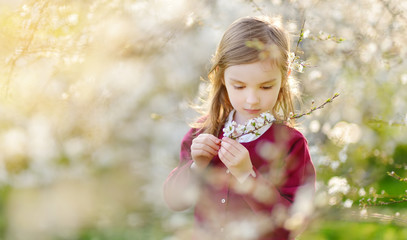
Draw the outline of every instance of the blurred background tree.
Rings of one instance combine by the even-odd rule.
[[[0,212],[0,239],[185,239],[192,225],[191,211],[174,213],[167,209],[162,199],[162,184],[169,172],[177,165],[180,140],[197,114],[188,107],[206,87],[200,78],[206,76],[211,57],[223,32],[231,22],[242,16],[266,14],[279,17],[292,36],[294,49],[304,20],[303,39],[299,45],[300,55],[310,66],[297,75],[304,101],[303,107],[298,106],[298,113],[305,112],[314,100],[316,106],[338,91],[342,95],[324,108],[300,119],[301,130],[308,139],[313,160],[318,172],[317,194],[310,227],[298,239],[407,239],[407,210],[407,163],[407,2],[402,0],[360,0],[356,1],[280,0],[205,0],[201,1],[169,0],[21,0],[15,1],[1,0],[0,5]]]

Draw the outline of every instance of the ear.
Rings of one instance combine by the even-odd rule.
[[[291,68],[289,68],[287,74],[287,78],[290,76],[291,72]]]

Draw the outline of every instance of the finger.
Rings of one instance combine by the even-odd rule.
[[[214,156],[215,155],[210,152],[200,149],[197,150],[193,150],[191,151],[191,155],[193,159],[197,158],[201,158],[203,157],[208,159],[212,159]]]
[[[219,158],[227,168],[228,167],[232,164],[231,163],[225,156],[223,152],[223,150],[220,150],[218,154]]]
[[[219,151],[219,157],[220,159],[225,165],[230,166],[234,164],[234,156],[228,151],[224,148],[221,148]]]
[[[199,157],[204,157],[210,159],[214,156],[210,153],[203,150],[199,150],[194,152],[190,155],[194,158]]]
[[[222,149],[226,152],[228,152],[231,156],[235,158],[239,153],[232,145],[228,143],[222,142],[222,144],[220,150],[222,150]]]
[[[207,152],[213,155],[216,155],[218,152],[219,148],[215,148],[210,146],[206,144],[198,143],[196,143],[191,146],[191,150],[198,151],[202,150],[203,151]]]
[[[214,151],[216,152],[215,155],[219,149],[220,147],[219,145],[212,143],[214,142],[208,141],[204,141],[196,140],[198,141],[193,141],[191,148],[195,148],[197,149],[202,148],[206,148],[204,149],[210,148]],[[209,149],[208,150],[209,152]]]
[[[214,136],[210,134],[202,134],[193,140],[194,141],[209,144],[214,146],[219,145],[220,145],[221,141],[221,140]]]
[[[222,140],[222,142],[226,142],[232,145],[239,144],[237,141],[232,139],[228,137],[223,137]]]
[[[229,144],[235,148],[236,150],[241,152],[246,150],[246,149],[242,144],[235,140],[231,139],[227,137],[223,137],[225,138],[222,138],[222,143],[225,142]]]
[[[221,140],[213,135],[211,134],[201,134],[196,138],[202,139],[204,141],[209,140],[216,144],[220,144]]]
[[[223,147],[227,149],[229,151],[233,153],[233,152],[236,153],[241,151],[241,150],[237,144],[240,144],[235,141],[231,139],[225,138],[227,139],[222,140],[221,147]]]
[[[192,148],[195,149],[209,149],[207,150],[211,149],[217,152],[219,150],[220,146],[215,145],[206,143],[204,142],[193,142],[192,146],[191,144],[191,150]]]
[[[221,143],[221,140],[213,135],[212,134],[208,134],[208,136],[207,136],[209,140],[210,140],[214,143],[218,145]]]

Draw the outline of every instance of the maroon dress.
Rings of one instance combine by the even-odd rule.
[[[191,169],[192,160],[190,150],[193,138],[198,134],[196,129],[191,129],[182,140],[179,165],[170,173],[164,185],[164,197],[166,202],[171,209],[178,211],[194,206],[194,211],[196,230],[195,239],[257,239],[266,240],[290,239],[290,231],[284,228],[284,223],[289,213],[289,208],[293,203],[297,190],[302,186],[307,186],[315,190],[315,170],[311,160],[306,139],[299,131],[286,125],[274,123],[269,129],[258,138],[250,142],[240,143],[248,149],[256,177],[251,176],[242,183],[238,182],[221,161],[218,156],[214,157],[205,171],[199,173]]]

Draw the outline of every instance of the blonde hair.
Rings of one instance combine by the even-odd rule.
[[[241,18],[232,23],[225,32],[212,59],[212,66],[209,72],[208,76],[211,86],[208,98],[209,99],[208,106],[201,121],[199,121],[193,126],[202,129],[206,133],[212,134],[216,136],[220,133],[221,129],[229,114],[233,109],[228,96],[224,82],[224,73],[227,68],[234,65],[246,64],[259,61],[264,55],[264,49],[251,46],[251,42],[258,45],[266,46],[270,49],[277,47],[277,54],[273,53],[273,59],[269,56],[271,63],[280,68],[282,75],[281,87],[276,104],[272,111],[277,120],[282,121],[286,121],[290,116],[294,108],[290,88],[290,84],[288,84],[290,43],[289,37],[288,33],[271,18],[263,16],[264,17],[247,17]],[[294,124],[293,120],[289,123]]]

